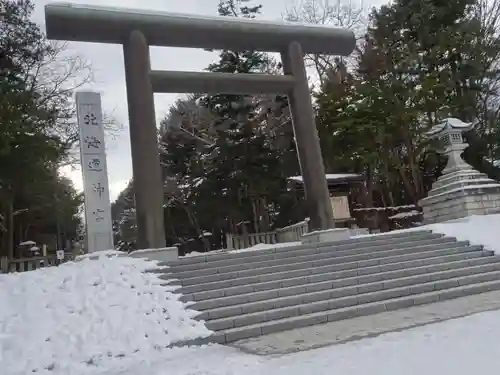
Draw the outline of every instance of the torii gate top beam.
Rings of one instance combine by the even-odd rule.
[[[211,17],[128,9],[59,3],[45,5],[46,30],[49,39],[89,42],[121,44],[127,39],[133,30],[140,30],[146,37],[150,45],[157,46],[212,49],[251,50],[270,52],[285,52],[291,42],[298,42],[302,47],[303,52],[346,56],[352,52],[355,46],[354,34],[350,30],[316,25],[304,25],[293,23],[280,23],[225,17]]]

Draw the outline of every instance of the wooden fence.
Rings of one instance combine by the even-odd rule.
[[[51,254],[51,255],[35,257],[14,259],[9,259],[6,257],[0,257],[0,273],[22,272],[29,271],[45,267],[56,266],[66,262],[74,259],[74,256],[71,254],[66,254],[63,260],[59,260],[55,254]]]
[[[279,243],[299,241],[303,234],[308,233],[308,221],[304,221],[279,229],[273,232],[254,233],[242,235],[226,234],[227,245],[227,249],[234,250],[251,247],[261,243],[266,244],[274,244]]]
[[[295,242],[300,241],[302,236],[308,232],[308,221],[304,219],[304,221],[279,229],[273,232],[255,233],[243,235],[239,235],[227,234],[226,237],[228,250],[236,250],[251,247],[260,244],[271,244],[291,242]],[[351,236],[364,235],[371,233],[379,233],[379,230],[370,230],[363,228],[350,228]]]

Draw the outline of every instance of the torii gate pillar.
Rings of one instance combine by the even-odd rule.
[[[137,240],[138,248],[143,249],[161,248],[165,246],[164,215],[163,205],[164,199],[164,186],[160,164],[160,158],[158,150],[158,136],[155,117],[154,98],[150,76],[150,59],[149,46],[145,37],[140,31],[133,30],[123,45],[129,119],[129,128],[132,159],[137,227]]]
[[[154,106],[153,93],[216,93],[251,94],[275,93],[288,95],[311,228],[319,230],[334,228],[333,213],[329,198],[322,155],[315,122],[304,63],[304,54],[350,55],[355,45],[354,33],[345,29],[287,23],[282,24],[252,20],[242,20],[226,17],[205,17],[82,5],[52,3],[45,6],[45,12],[47,35],[49,39],[123,44],[125,65],[138,233],[138,249],[165,247],[163,204],[163,182],[160,164]],[[151,71],[149,52],[149,46],[183,47],[242,51],[247,50],[282,53],[285,75],[208,73]]]

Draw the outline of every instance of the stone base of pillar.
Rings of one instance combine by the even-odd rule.
[[[469,166],[469,168],[450,170],[436,181],[429,193],[427,198],[422,199],[419,203],[423,211],[424,224],[428,224],[442,222],[461,218],[473,215],[479,215],[500,213],[500,183],[491,179]]]
[[[316,231],[305,234],[301,237],[301,244],[310,244],[328,242],[333,242],[342,241],[350,239],[350,228],[334,228],[336,229],[331,229],[320,231]]]

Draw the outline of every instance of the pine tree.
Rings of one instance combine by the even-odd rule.
[[[193,106],[176,105],[171,112],[176,114],[164,122],[172,125],[164,136],[165,148],[162,158],[166,174],[177,185],[167,189],[172,197],[167,205],[168,225],[167,232],[180,238],[195,238],[199,232],[207,231],[213,234],[213,242],[217,242],[223,233],[238,231],[241,223],[248,223],[248,231],[267,231],[283,219],[283,206],[292,207],[287,198],[286,174],[283,155],[288,152],[287,147],[276,147],[277,132],[267,127],[268,119],[274,115],[274,98],[265,98],[249,95],[232,95],[222,94],[196,98],[196,103],[209,109],[211,115],[204,119],[211,124],[193,122],[191,113],[182,113],[181,107],[197,112]],[[218,61],[208,67],[208,71],[238,74],[249,74],[275,70],[276,64],[267,54],[253,51],[225,51],[220,52]],[[220,1],[218,10],[221,16],[253,18],[261,11],[261,5],[252,5],[249,0]],[[185,222],[188,216],[191,224]],[[174,130],[180,126],[182,130]]]
[[[256,104],[253,96],[247,95],[236,95],[220,94],[202,98],[201,102],[207,106],[218,118],[215,126],[219,129],[234,129],[239,127],[251,120],[255,115]],[[207,70],[212,72],[233,73],[247,73],[263,72],[268,68],[272,61],[266,53],[251,51],[236,51],[224,50],[219,53],[219,62],[210,64]],[[261,12],[262,5],[250,5],[251,0],[221,0],[218,6],[218,12],[220,16],[235,17],[240,17],[253,19]]]
[[[334,127],[335,137],[330,135],[330,139],[337,140],[336,146],[340,149],[345,141],[345,160],[349,160],[352,152],[378,175],[371,183],[381,185],[380,192],[387,192],[383,200],[389,204],[416,203],[424,196],[439,170],[441,162],[429,148],[424,133],[444,117],[452,116],[467,121],[475,121],[480,113],[478,104],[485,88],[483,84],[488,75],[485,63],[492,51],[483,47],[484,29],[473,10],[477,3],[472,0],[445,2],[434,0],[398,0],[373,11],[371,15],[371,24],[366,33],[364,45],[353,74],[354,82],[349,84],[348,100],[326,90],[320,96],[318,117],[329,126]]]
[[[0,24],[0,125],[1,129],[0,136],[0,203],[5,219],[7,233],[4,237],[3,252],[12,256],[14,235],[13,214],[25,186],[46,182],[66,153],[60,138],[54,131],[57,115],[60,108],[56,105],[48,106],[42,93],[27,86],[33,76],[30,69],[41,62],[45,56],[51,49],[38,26],[32,21],[33,3],[28,0],[18,0],[12,1],[0,0],[0,7],[6,11]]]

